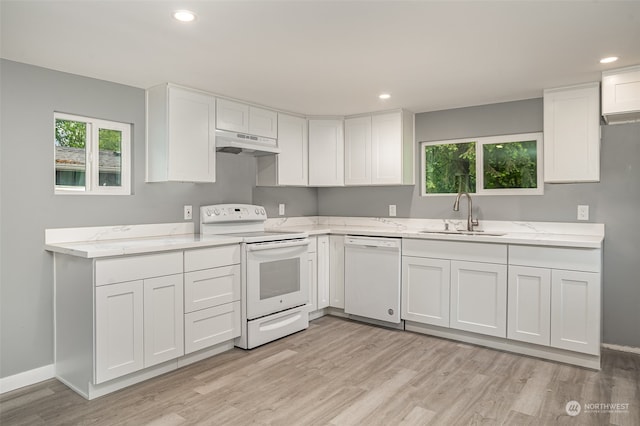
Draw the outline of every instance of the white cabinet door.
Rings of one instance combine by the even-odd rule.
[[[621,69],[606,71],[602,73],[602,113],[607,123],[618,123],[631,122],[640,120],[640,65]]]
[[[508,275],[508,306],[507,337],[510,339],[548,346],[550,342],[551,300],[551,269],[516,266],[510,265]]]
[[[274,111],[251,106],[249,108],[249,133],[251,134],[275,139],[278,138],[278,114]]]
[[[318,276],[317,261],[317,253],[309,253],[308,258],[308,262],[309,268],[308,272],[309,278],[309,293],[307,307],[307,312],[312,312],[318,309],[317,290],[318,286],[318,282],[317,278]]]
[[[445,327],[449,327],[450,293],[450,260],[402,256],[402,302],[401,307],[402,319]]]
[[[139,370],[144,367],[143,317],[143,282],[140,280],[95,287],[95,383],[98,384]]]
[[[356,118],[346,119],[344,123],[345,151],[345,185],[362,185],[371,183],[371,152],[372,120],[370,116]]]
[[[552,270],[551,299],[551,346],[564,349],[596,355],[599,354],[600,328],[600,274],[596,273],[561,270]]]
[[[257,174],[256,185],[261,186],[308,186],[308,134],[307,119],[283,114],[278,114],[278,146],[281,151],[279,155],[270,155],[257,157]]]
[[[328,307],[330,303],[330,286],[329,282],[330,270],[330,259],[329,236],[325,235],[317,236],[317,308],[320,309]]]
[[[150,182],[173,181],[198,182],[215,182],[215,98],[209,95],[170,85],[160,85],[147,90],[147,129],[146,152],[146,180]]]
[[[456,261],[451,261],[451,290],[450,327],[462,330],[500,337],[506,337],[507,276],[507,265],[474,262]]]
[[[599,86],[598,82],[583,85],[549,90],[544,90],[544,182],[598,182],[600,178],[600,117]]]
[[[371,153],[371,184],[402,184],[403,172],[403,150],[402,127],[402,116],[400,112],[376,115],[372,116]]]
[[[149,367],[184,355],[184,337],[183,284],[183,274],[144,279],[144,366]]]
[[[176,181],[203,182],[215,182],[215,145],[214,126],[215,102],[212,96],[173,87],[169,87],[169,180]]]
[[[343,122],[342,120],[311,119],[308,124],[309,128],[309,186],[340,186],[344,185],[344,145]]]
[[[242,103],[218,98],[216,101],[217,110],[216,111],[216,128],[236,132],[249,133],[249,106]]]
[[[331,235],[329,238],[330,249],[329,247],[330,263],[330,280],[329,284],[330,306],[336,308],[344,309],[344,236],[340,235]]]

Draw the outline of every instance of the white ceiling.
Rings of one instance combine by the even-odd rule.
[[[293,112],[315,115],[344,115],[400,107],[419,112],[537,97],[547,88],[599,80],[602,70],[640,64],[640,1],[495,1],[203,1],[59,1],[1,0],[1,56],[7,59],[144,88],[168,81]],[[192,9],[199,17],[192,25],[172,20],[172,10]],[[616,64],[600,65],[599,58],[613,54],[621,58]],[[383,102],[376,97],[380,92],[391,92],[392,98]]]

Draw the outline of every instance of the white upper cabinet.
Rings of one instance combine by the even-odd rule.
[[[216,110],[216,128],[223,130],[247,133],[249,132],[249,106],[238,102],[218,98],[216,101],[217,112]]]
[[[345,185],[398,185],[414,183],[414,146],[413,127],[414,115],[405,111],[397,111],[391,113],[377,114],[354,118],[346,118],[345,123]]]
[[[344,144],[343,119],[310,119],[308,123],[309,129],[309,186],[344,186]]]
[[[365,117],[351,118],[345,120],[345,185],[366,185],[371,183],[371,152],[372,120],[370,115]]]
[[[590,83],[582,85],[546,90],[544,92],[544,182],[596,182],[600,180],[600,138],[599,83]]]
[[[636,66],[621,69],[606,71],[602,73],[602,114],[608,124],[638,121],[640,118],[640,66]]]
[[[257,158],[257,186],[308,186],[308,128],[307,119],[278,113],[278,143],[281,153],[277,155],[261,156]]]
[[[215,98],[207,94],[171,85],[165,84],[146,90],[147,112],[146,169],[146,182],[174,181],[197,182],[215,182]]]
[[[229,100],[217,98],[216,128],[236,132],[246,133],[259,136],[274,138],[278,138],[278,120],[276,111],[260,108]]]
[[[278,115],[275,111],[249,106],[249,134],[261,136],[276,139],[278,138]]]

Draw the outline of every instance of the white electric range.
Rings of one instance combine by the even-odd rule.
[[[236,339],[236,346],[246,349],[250,349],[304,329],[308,328],[308,314],[306,306],[309,296],[308,249],[309,243],[308,234],[303,232],[265,232],[264,227],[267,216],[264,207],[245,204],[219,204],[200,207],[200,233],[204,235],[234,235],[242,238],[241,263],[241,303],[242,307],[241,320],[241,336]]]

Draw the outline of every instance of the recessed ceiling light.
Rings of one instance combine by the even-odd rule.
[[[195,20],[196,16],[193,12],[186,10],[180,10],[173,12],[173,17],[177,20],[183,22],[191,22]]]
[[[611,63],[617,61],[619,58],[615,56],[610,56],[612,57],[606,57],[601,59],[600,62],[600,63],[605,64]]]
[[[391,95],[387,93],[383,93],[379,95],[379,98],[385,100],[390,98],[391,96]]]

